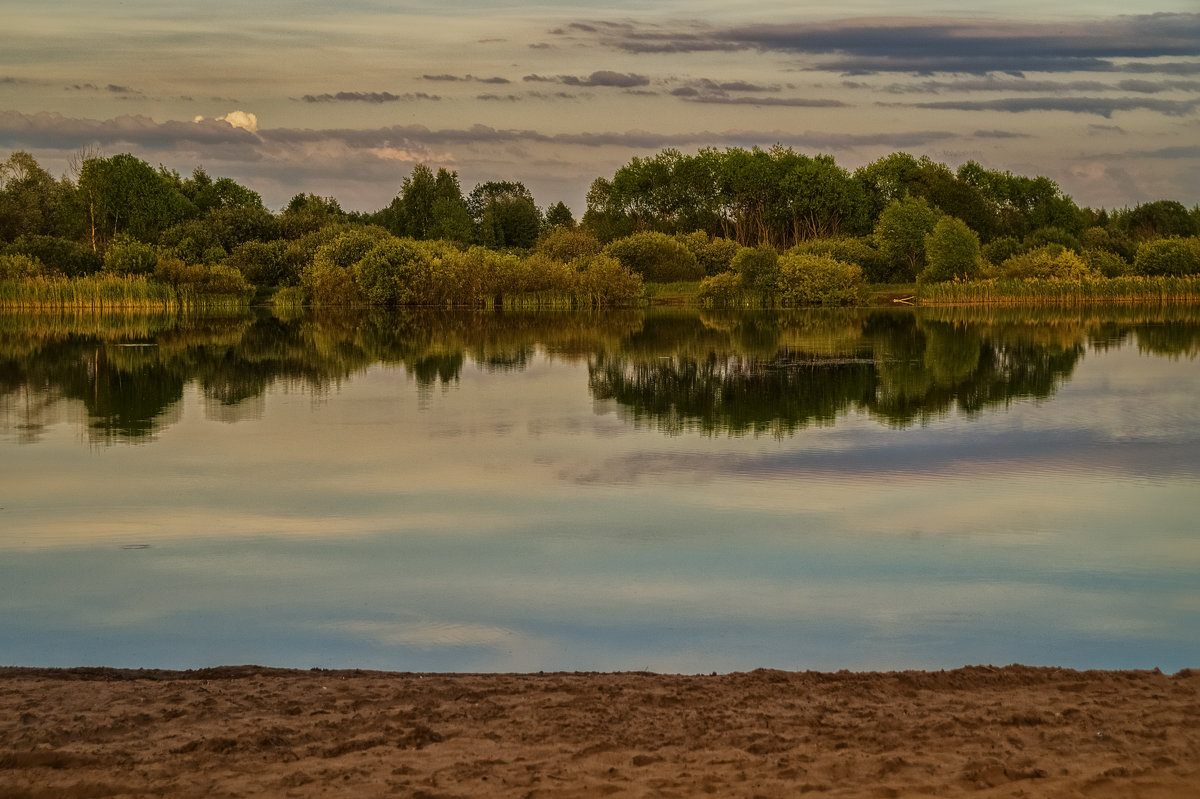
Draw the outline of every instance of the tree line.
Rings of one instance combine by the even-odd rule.
[[[708,298],[739,296],[781,304],[857,301],[863,284],[999,277],[1073,277],[1200,273],[1200,210],[1168,199],[1115,210],[1080,207],[1050,179],[993,171],[970,161],[956,170],[926,158],[895,152],[850,173],[827,155],[808,156],[778,145],[770,149],[708,148],[691,155],[672,149],[630,162],[592,184],[579,223],[562,201],[542,209],[521,181],[485,181],[464,194],[456,172],[417,164],[387,206],[373,212],[345,212],[335,198],[300,192],[278,213],[266,208],[259,194],[229,178],[213,178],[200,166],[189,177],[123,153],[109,157],[83,153],[73,160],[70,174],[55,179],[27,152],[14,152],[0,166],[0,281],[106,275],[137,276],[219,295],[280,288],[296,302],[399,304],[488,304],[532,297],[555,303],[624,304],[640,296],[642,281],[707,280]]]

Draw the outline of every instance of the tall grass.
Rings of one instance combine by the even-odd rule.
[[[1069,306],[1112,303],[1119,304],[1179,304],[1200,302],[1200,275],[1183,276],[1127,276],[1112,278],[1087,278],[1076,280],[1065,280],[1044,278],[1002,279],[924,284],[918,288],[917,301],[923,305],[1034,305]]]
[[[0,280],[0,308],[11,310],[35,310],[68,309],[96,311],[111,310],[163,311],[175,310],[240,308],[247,304],[248,298],[241,294],[204,294],[188,286],[175,286],[138,276],[96,274],[82,277],[42,276],[13,280]]]

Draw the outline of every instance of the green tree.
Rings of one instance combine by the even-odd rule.
[[[535,246],[541,226],[541,215],[529,190],[521,182],[501,181],[491,181],[476,186],[468,197],[467,206],[476,226],[476,238],[480,244],[494,249],[513,248],[529,249]]]
[[[938,214],[924,198],[907,196],[902,199],[892,200],[880,215],[874,231],[875,242],[880,252],[889,263],[893,276],[903,281],[913,281],[925,265],[925,236],[933,230],[938,220]]]
[[[432,219],[428,237],[432,239],[444,239],[466,245],[470,242],[473,231],[472,221],[464,198],[462,194],[457,172],[452,172],[440,167],[434,179],[434,198],[432,206]]]
[[[937,282],[955,279],[967,280],[979,277],[981,272],[981,249],[978,235],[964,222],[956,217],[942,216],[925,239],[926,266],[918,277],[923,282]]]
[[[559,227],[574,228],[576,224],[575,220],[569,207],[566,206],[564,202],[560,201],[547,209],[544,221],[544,226],[546,230],[552,230]]]
[[[119,154],[106,159],[90,159],[82,165],[78,185],[87,207],[88,221],[88,237],[94,250],[102,249],[108,240],[120,233],[125,233],[144,241],[156,241],[160,232],[195,213],[195,208],[164,170],[156,171],[145,162],[129,154]]]
[[[762,245],[752,248],[742,248],[731,261],[732,270],[738,275],[741,286],[746,290],[757,294],[766,299],[774,296],[778,289],[780,273],[779,266],[779,256],[773,247]]]
[[[1172,275],[1176,276],[1200,274],[1200,238],[1190,237],[1188,238],[1165,238],[1148,240],[1139,245],[1134,262],[1134,273],[1141,275]]]
[[[11,154],[7,161],[0,163],[0,241],[11,241],[23,235],[53,235],[58,228],[59,207],[62,188],[37,162],[28,152],[20,151]]]

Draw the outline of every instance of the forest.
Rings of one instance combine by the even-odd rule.
[[[336,199],[302,192],[275,213],[252,188],[197,167],[188,177],[125,153],[108,157],[86,152],[73,157],[68,174],[55,179],[28,152],[13,152],[0,166],[0,307],[155,307],[270,302],[282,306],[383,306],[569,308],[637,305],[655,284],[687,283],[700,304],[737,307],[863,304],[888,285],[928,302],[1200,299],[1200,208],[1165,199],[1118,209],[1081,208],[1050,179],[990,170],[972,161],[957,168],[898,151],[850,172],[825,155],[809,156],[779,147],[704,149],[690,155],[672,149],[631,161],[591,184],[580,220],[562,201],[540,208],[522,181],[489,181],[464,192],[456,172],[417,164],[387,206],[372,212],[344,211]]]

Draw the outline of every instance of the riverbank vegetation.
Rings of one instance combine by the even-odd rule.
[[[1050,179],[993,171],[971,161],[957,168],[898,152],[849,172],[832,159],[778,147],[664,152],[632,161],[592,184],[581,221],[561,201],[542,209],[520,181],[484,182],[464,195],[457,173],[418,164],[387,207],[371,213],[343,211],[336,199],[299,193],[277,214],[265,207],[258,193],[227,178],[212,178],[199,166],[188,178],[128,155],[80,157],[70,175],[55,179],[27,153],[16,152],[0,165],[0,307],[158,308],[240,305],[272,297],[281,306],[382,307],[571,308],[632,306],[650,297],[728,307],[864,304],[881,284],[912,286],[911,301],[926,303],[1196,302],[1200,267],[1200,211],[1168,199],[1116,210],[1081,208]]]

